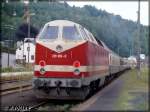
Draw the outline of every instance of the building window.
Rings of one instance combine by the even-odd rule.
[[[30,51],[30,47],[27,47],[27,51]]]
[[[27,60],[26,59],[26,55],[23,55],[23,59]]]
[[[31,60],[34,60],[34,55],[31,55]]]

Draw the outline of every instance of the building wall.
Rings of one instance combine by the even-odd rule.
[[[16,60],[21,60],[25,59],[25,62],[28,63],[28,56],[29,58],[29,63],[34,63],[35,55],[35,45],[32,43],[26,43],[28,42],[24,43],[24,45],[21,45],[18,49],[17,47],[16,54]],[[28,52],[28,47],[29,49],[29,55]]]

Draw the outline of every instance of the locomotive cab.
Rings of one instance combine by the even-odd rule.
[[[37,43],[40,42],[44,46],[49,48],[58,53],[60,53],[72,48],[81,44],[85,42],[85,40],[82,35],[79,29],[78,28],[79,25],[69,21],[65,21],[58,20],[51,22],[50,22],[45,25],[43,29],[39,34],[37,38]]]
[[[59,41],[57,40],[70,41],[79,41],[83,40],[83,39],[78,29],[76,24],[66,24],[68,23],[63,24],[58,21],[57,20],[57,24],[55,23],[54,25],[53,22],[45,25],[42,31],[39,33],[38,38],[38,39],[42,40],[46,39],[44,40],[50,40],[53,41],[51,40]]]

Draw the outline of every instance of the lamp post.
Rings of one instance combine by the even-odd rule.
[[[24,1],[25,7],[26,21],[28,24],[28,36],[26,37],[30,38],[30,27],[31,17],[29,17],[36,14],[34,13],[30,13],[29,10],[29,0],[26,0]],[[28,51],[28,61],[27,59],[29,65],[30,52],[30,45],[28,41],[27,53]]]
[[[137,12],[138,16],[136,17],[138,17],[137,21],[138,27],[138,34],[136,42],[137,40],[137,74],[140,75],[140,0],[138,2],[138,11]]]
[[[23,2],[25,5],[25,11],[26,21],[28,25],[28,30],[27,37],[30,38],[30,20],[28,19],[30,19],[29,15],[30,17],[29,12],[29,0],[24,0]],[[28,55],[28,65],[29,63],[29,41],[28,44],[28,49],[27,47]]]
[[[31,32],[30,28],[31,18],[32,15],[35,15],[35,13],[29,13],[28,16],[28,38],[30,38],[30,30]],[[29,63],[30,53],[29,55],[30,51],[30,45],[28,41],[28,65]]]

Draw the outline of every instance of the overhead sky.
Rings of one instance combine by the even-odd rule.
[[[112,1],[114,2],[110,1],[105,2],[103,1],[96,1],[92,2],[88,1],[77,1],[75,2],[71,1],[66,2],[71,6],[83,7],[85,5],[90,5],[94,6],[98,9],[101,9],[106,11],[110,13],[112,13],[116,15],[120,15],[122,18],[134,21],[137,21],[137,17],[138,5],[138,1]],[[146,25],[148,25],[148,1],[142,1],[141,3],[140,20],[141,24]]]

